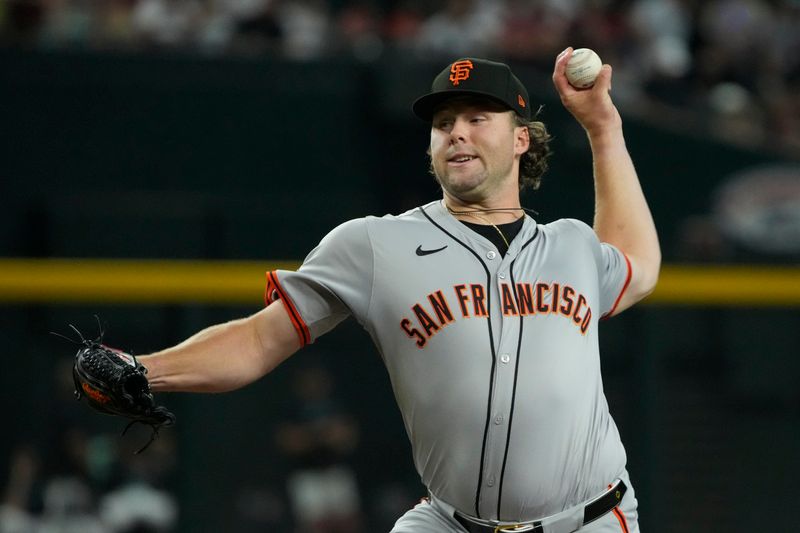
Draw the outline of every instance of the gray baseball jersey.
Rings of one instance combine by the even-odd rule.
[[[430,493],[467,515],[489,520],[528,520],[551,515],[600,493],[625,470],[625,452],[602,389],[598,343],[598,320],[613,311],[630,279],[630,264],[615,247],[600,243],[592,229],[580,221],[567,219],[541,226],[528,216],[504,257],[489,241],[457,221],[439,200],[397,216],[369,217],[346,222],[327,235],[305,260],[297,272],[279,270],[268,273],[266,301],[282,300],[304,345],[310,343],[351,314],[367,330],[384,360],[413,450],[415,466]]]

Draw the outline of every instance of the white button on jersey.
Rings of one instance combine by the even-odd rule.
[[[490,260],[494,259],[496,256],[496,252],[492,251],[489,251],[487,254],[487,258]]]
[[[504,419],[505,418],[501,415],[497,415],[499,416],[496,416],[494,421],[496,425],[501,425]]]
[[[502,363],[507,364],[510,360],[510,358],[508,354],[502,354],[500,359]]]
[[[503,273],[499,273],[498,276],[501,279],[505,279],[505,274]]]
[[[495,479],[493,478],[489,478],[487,482],[487,485],[490,487],[494,486],[495,482]]]

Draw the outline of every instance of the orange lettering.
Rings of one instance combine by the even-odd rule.
[[[530,315],[535,314],[535,311],[533,303],[532,286],[528,283],[517,283],[517,292],[519,303],[519,315]]]
[[[569,317],[571,314],[574,303],[573,297],[575,293],[574,289],[568,285],[563,288],[562,294],[562,303],[559,309],[562,315]]]
[[[550,309],[549,305],[545,301],[544,292],[549,290],[549,286],[544,283],[538,283],[536,286],[536,308],[539,313],[548,313]]]
[[[574,323],[579,324],[583,321],[583,318],[579,316],[580,311],[582,306],[586,304],[586,299],[581,293],[578,297],[577,304],[574,311],[572,319]]]
[[[553,313],[558,313],[560,302],[560,285],[557,283],[553,283],[552,286],[551,308]]]
[[[580,329],[581,333],[585,335],[586,332],[590,324],[591,318],[592,317],[591,308],[587,308],[587,312],[581,324]]]
[[[488,315],[484,302],[485,294],[484,289],[481,285],[477,284],[473,284],[470,286],[472,292],[474,308],[474,315],[484,317]]]
[[[453,322],[454,318],[448,304],[443,295],[441,290],[429,295],[428,298],[436,314],[439,321],[443,326]]]
[[[469,299],[468,295],[465,295],[464,292],[466,289],[466,284],[455,285],[454,287],[460,306],[462,314],[462,317],[466,318],[470,317],[466,303]]]
[[[502,284],[503,310],[503,314],[506,316],[516,316],[518,313],[514,302],[514,298],[511,292],[509,285],[505,284]]]
[[[411,327],[411,322],[408,318],[404,318],[401,322],[401,327],[408,336],[413,339],[416,338],[416,345],[420,348],[424,347],[427,341],[420,331],[415,328]]]
[[[430,337],[434,333],[438,331],[439,327],[435,323],[430,315],[424,310],[420,304],[415,304],[412,308],[420,324],[425,330],[426,336]]]

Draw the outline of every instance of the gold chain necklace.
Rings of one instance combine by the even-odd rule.
[[[470,215],[478,219],[483,221],[494,228],[501,237],[506,246],[506,249],[510,248],[510,244],[509,242],[501,230],[494,224],[489,221],[485,218],[481,216],[476,213],[471,213]]]
[[[446,205],[447,210],[453,215],[463,215],[472,216],[493,227],[501,237],[506,246],[506,249],[510,248],[510,243],[500,228],[482,216],[477,213],[486,212],[509,211],[524,211],[524,208],[504,208],[484,209],[478,210],[456,211]]]

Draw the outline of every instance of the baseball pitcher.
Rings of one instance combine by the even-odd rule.
[[[578,90],[569,84],[564,71],[573,49],[568,47],[556,60],[552,79],[563,103],[587,133],[593,156],[596,209],[593,227],[572,218],[541,225],[520,206],[520,190],[537,187],[547,166],[549,136],[523,86],[506,64],[466,57],[447,65],[433,81],[431,92],[414,101],[413,113],[430,124],[430,169],[441,187],[443,197],[402,214],[351,220],[334,229],[311,251],[297,272],[279,270],[267,273],[266,307],[252,316],[207,328],[181,344],[134,361],[148,380],[142,394],[161,391],[221,392],[236,389],[262,377],[303,346],[313,342],[352,314],[370,335],[387,368],[412,448],[415,465],[429,496],[398,519],[391,533],[602,532],[638,532],[636,497],[626,467],[626,453],[603,393],[597,333],[602,320],[623,311],[654,290],[660,266],[660,251],[654,224],[624,140],[621,118],[610,97],[612,67],[604,65],[592,88]],[[84,373],[99,366],[83,364]]]

